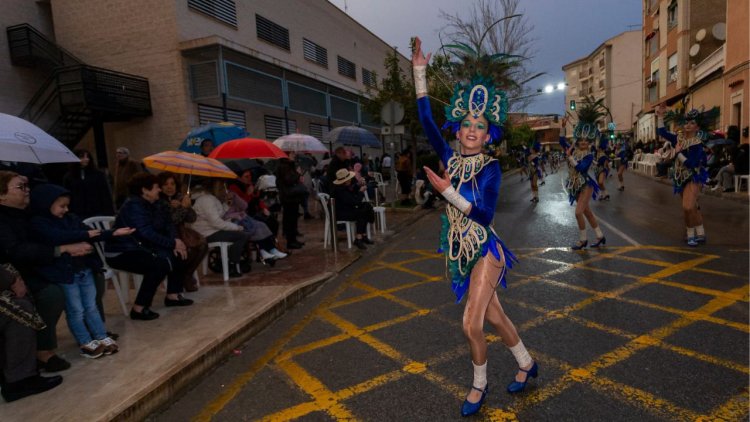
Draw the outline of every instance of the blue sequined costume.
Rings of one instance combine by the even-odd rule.
[[[698,137],[686,138],[681,134],[677,135],[670,132],[664,127],[659,127],[657,130],[658,135],[666,139],[676,148],[680,145],[681,151],[677,154],[686,157],[684,163],[677,156],[674,161],[674,169],[672,178],[673,182],[673,192],[676,194],[682,192],[687,183],[692,182],[702,185],[708,181],[709,177],[706,167],[706,155],[703,149],[703,143]]]
[[[505,246],[492,227],[501,179],[501,169],[497,160],[482,153],[466,156],[454,151],[443,139],[439,130],[432,118],[429,100],[426,96],[417,100],[420,121],[429,141],[451,176],[451,184],[459,193],[471,203],[471,210],[467,216],[449,203],[446,208],[446,214],[442,216],[441,249],[445,253],[453,290],[459,303],[469,287],[471,271],[478,260],[490,251],[501,263],[504,257],[505,266],[498,280],[502,286],[506,287],[505,273],[517,259]]]
[[[592,198],[596,199],[599,191],[599,187],[594,178],[590,173],[592,164],[594,160],[594,154],[590,151],[582,151],[575,149],[571,156],[577,164],[573,165],[568,159],[569,175],[566,182],[565,188],[569,195],[569,201],[572,206],[575,202],[579,194],[587,185],[593,188]],[[569,146],[566,137],[560,137],[560,143],[564,150],[568,150]]]

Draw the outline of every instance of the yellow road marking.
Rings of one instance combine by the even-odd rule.
[[[662,279],[686,271],[694,271],[720,276],[741,278],[733,274],[698,267],[704,263],[720,257],[713,255],[704,255],[688,249],[669,247],[640,247],[632,246],[590,254],[586,259],[573,263],[544,258],[542,254],[550,250],[568,250],[568,248],[546,248],[530,249],[521,256],[546,262],[558,267],[544,273],[513,280],[511,287],[537,282],[548,283],[591,294],[588,298],[558,310],[552,310],[519,301],[513,302],[543,314],[521,325],[522,330],[556,319],[564,318],[581,325],[628,339],[628,343],[599,357],[582,367],[573,367],[530,350],[538,360],[548,365],[553,361],[566,372],[561,378],[545,384],[516,400],[508,409],[493,408],[488,402],[481,413],[490,420],[517,420],[518,411],[557,395],[576,383],[586,383],[596,390],[665,418],[704,420],[719,418],[730,420],[747,417],[748,391],[735,396],[715,409],[710,415],[701,415],[643,391],[602,377],[599,372],[628,358],[647,347],[657,347],[747,374],[750,370],[746,365],[669,344],[663,339],[699,320],[711,322],[746,332],[750,331],[749,325],[711,317],[713,313],[736,302],[748,302],[747,286],[727,292],[669,281]],[[461,325],[433,310],[429,310],[395,296],[397,292],[423,284],[443,281],[443,276],[431,276],[402,266],[426,260],[443,260],[443,255],[421,250],[403,250],[420,255],[397,262],[379,261],[361,270],[358,276],[379,269],[389,269],[419,277],[418,281],[386,289],[378,289],[363,282],[355,276],[345,283],[307,318],[295,327],[267,353],[251,366],[250,370],[240,375],[222,395],[207,406],[196,420],[208,420],[225,406],[262,366],[273,363],[283,370],[295,384],[311,395],[313,401],[300,404],[267,416],[264,420],[290,420],[318,411],[324,411],[336,420],[350,420],[356,418],[340,402],[345,399],[412,374],[422,377],[459,398],[465,394],[465,387],[457,385],[430,370],[430,366],[468,355],[467,347],[461,346],[432,357],[423,362],[416,362],[401,354],[397,349],[374,338],[369,332],[429,314],[457,328]],[[401,363],[402,368],[333,393],[293,361],[294,356],[327,346],[354,337],[383,355]],[[678,315],[678,320],[640,336],[571,314],[605,298],[617,300]],[[621,297],[626,292],[651,282],[712,296],[707,304],[692,312]],[[359,328],[330,311],[336,308],[376,297],[381,297],[415,311],[400,317]],[[594,271],[633,280],[612,292],[600,292],[553,280],[552,277],[572,270]],[[283,351],[283,346],[314,318],[319,318],[342,330],[341,334]],[[636,263],[658,266],[662,269],[646,276],[639,276],[600,269],[589,265],[607,259],[619,259]],[[646,249],[662,250],[695,257],[677,263],[626,256],[627,252]],[[348,286],[362,290],[362,295],[334,302]],[[499,337],[489,334],[488,342],[501,341]]]

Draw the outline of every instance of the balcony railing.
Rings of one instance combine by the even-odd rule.
[[[68,66],[82,63],[79,59],[60,47],[50,40],[43,34],[28,24],[21,24],[8,27],[6,31],[9,45],[9,49],[12,63],[19,66],[32,67],[43,65],[47,67],[53,67]]]

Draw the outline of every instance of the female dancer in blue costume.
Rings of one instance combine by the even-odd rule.
[[[620,160],[618,166],[617,175],[619,184],[618,191],[625,191],[624,180],[624,171],[627,169],[629,161],[629,149],[627,141],[623,140],[618,151],[617,155]]]
[[[532,197],[531,202],[537,203],[539,202],[538,191],[539,180],[543,180],[543,176],[541,164],[542,157],[540,156],[541,144],[536,140],[532,145],[529,151],[529,155],[527,157],[527,162],[530,184],[531,182]]]
[[[474,371],[473,383],[461,409],[462,416],[468,416],[479,411],[488,392],[487,369],[487,345],[483,329],[485,321],[491,324],[514,355],[520,368],[514,380],[506,387],[509,393],[523,392],[529,377],[537,377],[538,367],[521,341],[513,324],[504,312],[496,292],[497,284],[505,285],[505,275],[515,258],[505,247],[492,227],[501,178],[500,164],[495,159],[481,152],[484,143],[501,137],[500,123],[504,120],[506,107],[504,91],[495,91],[492,83],[480,77],[475,77],[470,85],[458,85],[451,102],[446,108],[448,122],[460,143],[460,152],[453,151],[443,138],[432,118],[427,92],[426,69],[430,56],[422,54],[420,38],[416,38],[412,60],[420,120],[430,142],[446,168],[443,179],[425,166],[429,180],[448,202],[441,235],[441,243],[447,258],[453,289],[459,302],[468,290],[468,297],[463,316],[463,331],[469,343]]]
[[[571,248],[575,250],[582,250],[588,245],[586,225],[586,219],[595,232],[597,239],[590,247],[597,247],[606,244],[606,240],[590,207],[589,201],[596,198],[599,190],[597,183],[589,173],[594,157],[590,149],[590,140],[599,138],[595,123],[579,121],[574,132],[576,140],[575,146],[570,146],[565,137],[560,137],[560,143],[566,153],[569,169],[569,176],[566,182],[566,187],[571,205],[576,202],[575,216],[579,230],[579,242]],[[567,116],[562,119],[562,127],[565,131],[568,120]]]
[[[699,135],[699,126],[698,122],[703,117],[700,111],[692,109],[683,116],[674,115],[676,122],[682,126],[682,131],[677,134],[669,132],[664,126],[665,107],[661,105],[656,109],[658,135],[669,141],[675,149],[673,180],[674,193],[679,193],[682,198],[682,205],[687,233],[687,244],[692,247],[705,242],[705,232],[702,215],[697,205],[697,201],[701,188],[707,181],[709,177],[706,168],[706,158],[701,137]],[[713,113],[713,110],[705,113]]]
[[[596,155],[595,168],[593,174],[595,174],[597,183],[599,187],[599,201],[609,200],[610,197],[606,190],[606,180],[609,175],[609,155],[608,140],[604,135],[600,139],[598,148],[596,150]]]

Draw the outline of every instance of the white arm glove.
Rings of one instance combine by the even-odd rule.
[[[576,159],[571,155],[572,156],[568,156],[568,160],[569,162],[572,166],[576,166],[578,163]]]
[[[426,67],[424,64],[420,66],[414,66],[413,71],[415,87],[416,94],[419,98],[420,95],[427,95]]]
[[[454,187],[450,186],[440,193],[445,199],[453,205],[459,210],[465,214],[467,213],[471,205],[469,201],[464,198]]]

